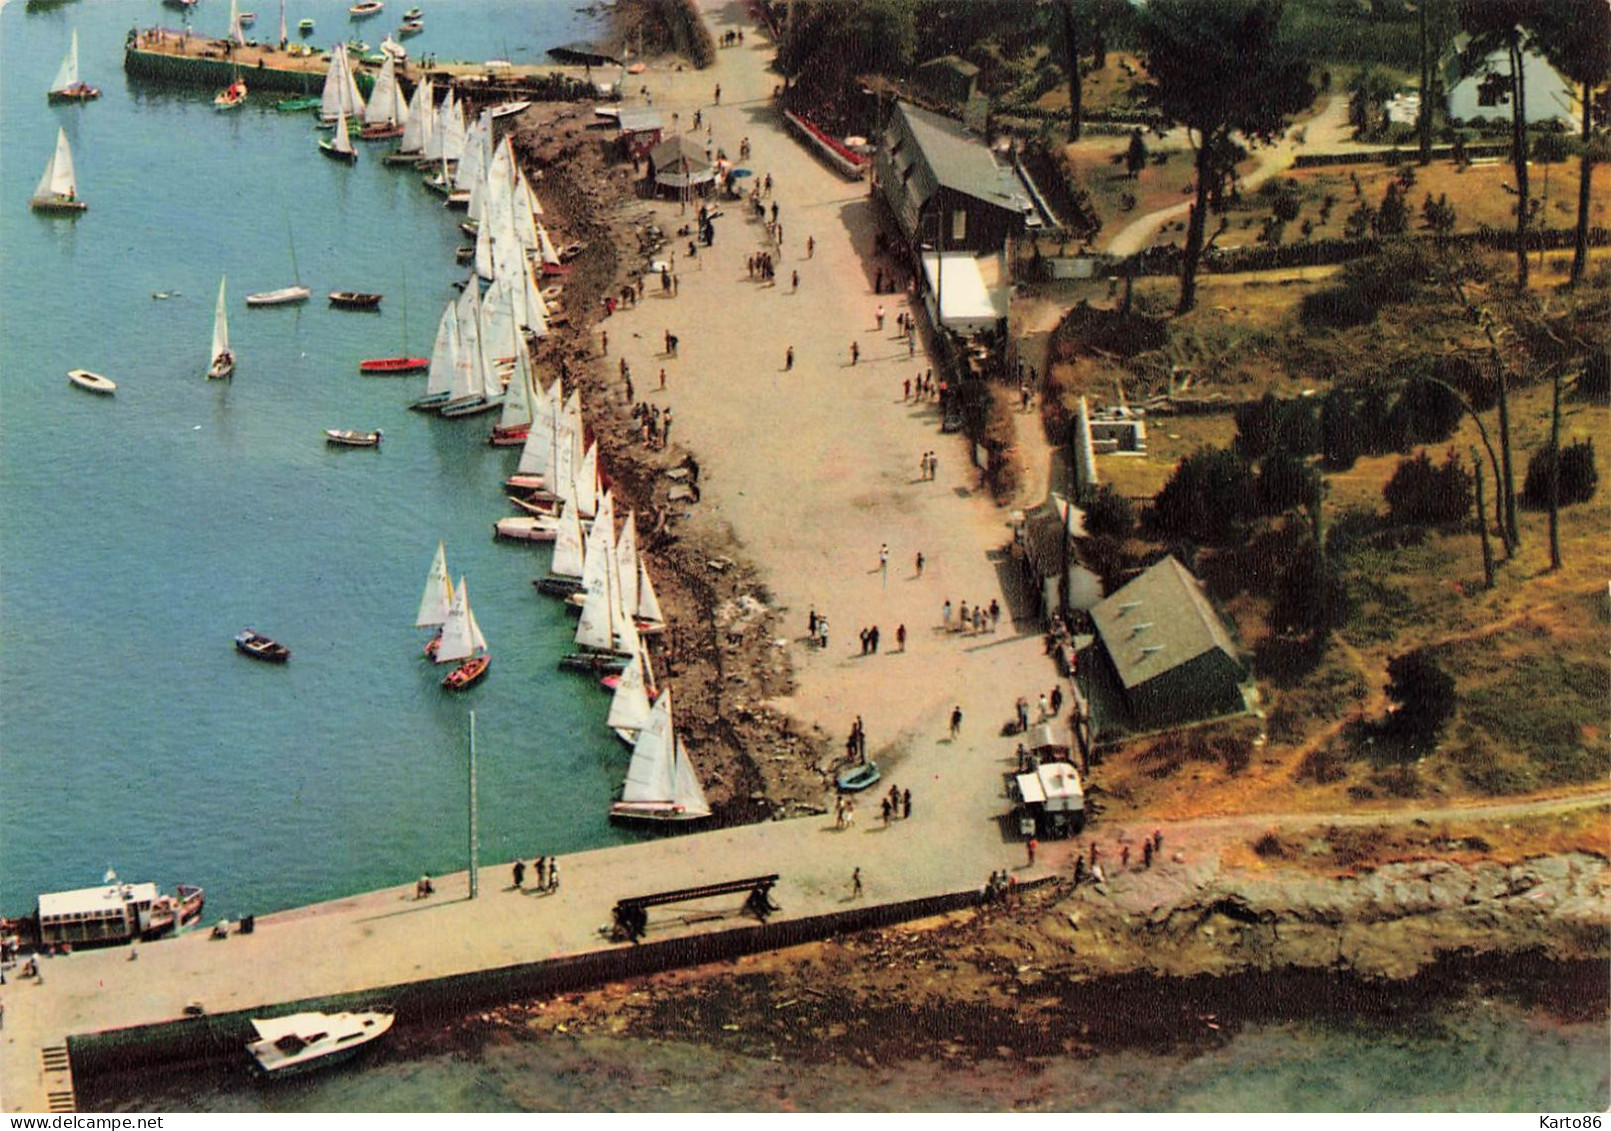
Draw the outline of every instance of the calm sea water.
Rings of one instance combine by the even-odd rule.
[[[483,860],[579,849],[620,840],[605,818],[627,754],[603,727],[604,691],[555,669],[574,623],[528,582],[545,571],[548,549],[492,542],[491,523],[510,509],[497,488],[519,453],[483,443],[494,417],[448,422],[407,411],[424,378],[360,378],[357,361],[402,350],[425,355],[455,279],[456,218],[408,172],[384,168],[370,145],[354,168],[321,157],[312,116],[274,113],[271,95],[233,115],[213,110],[212,92],[128,80],[121,62],[130,26],[175,25],[179,15],[154,0],[67,3],[40,11],[17,0],[0,9],[0,719],[0,913],[27,913],[37,892],[96,884],[109,864],[127,878],[203,884],[218,915],[267,911],[465,867],[467,713],[477,711]],[[479,0],[428,5],[428,31],[409,46],[444,58],[539,60],[547,47],[596,32],[571,3]],[[455,696],[440,689],[413,621],[430,556],[445,538],[451,571],[464,574],[495,663],[481,687]],[[67,130],[89,211],[75,220],[34,215],[26,205],[62,125]],[[376,44],[394,17],[349,24],[344,0],[291,0],[287,18],[315,17],[323,45],[353,31]],[[89,106],[48,106],[44,93],[77,27],[83,77],[105,93]],[[238,372],[231,382],[204,381],[216,291],[225,274]],[[283,670],[235,655],[230,637],[247,625],[287,642],[295,656]],[[246,294],[292,283],[292,253],[315,299],[301,308],[246,309]],[[331,311],[321,296],[334,288],[384,292],[381,314]],[[323,428],[383,428],[382,450],[327,450]],[[96,398],[67,384],[73,366],[104,372],[120,385],[114,398]],[[198,32],[220,34],[227,21],[227,0],[203,0],[192,17]],[[260,0],[257,31],[274,36],[279,5]]]
[[[1604,1024],[1559,1023],[1512,1004],[1471,999],[1446,1003],[1409,1022],[1330,1020],[1251,1024],[1210,1051],[1171,1053],[1123,1051],[1046,1061],[912,1062],[877,1066],[805,1065],[681,1043],[602,1037],[493,1037],[482,1047],[422,1057],[402,1057],[378,1049],[367,1061],[327,1075],[260,1086],[242,1068],[213,1076],[109,1081],[88,1099],[100,1110],[247,1112],[366,1111],[1007,1111],[1514,1111],[1579,1112],[1603,1110],[1609,1094]]]

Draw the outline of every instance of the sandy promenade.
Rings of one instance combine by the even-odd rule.
[[[714,145],[736,158],[743,137],[752,143],[750,167],[758,180],[771,174],[784,238],[774,287],[750,278],[745,261],[769,246],[764,226],[746,215],[747,205],[724,202],[714,245],[689,260],[686,237],[676,241],[677,297],[663,296],[653,280],[645,302],[605,320],[612,376],[621,356],[630,364],[637,395],[674,412],[672,442],[695,451],[702,467],[700,511],[727,524],[761,569],[781,610],[798,679],[796,695],[777,706],[828,731],[838,751],[855,715],[866,719],[870,756],[898,769],[905,759],[978,764],[1012,752],[998,732],[1016,697],[1048,691],[1054,679],[1035,624],[1013,620],[1014,569],[999,553],[1008,541],[1007,514],[980,492],[963,437],[940,435],[935,406],[903,401],[902,381],[931,365],[920,345],[914,359],[894,333],[905,295],[874,295],[875,252],[875,211],[866,183],[841,179],[786,132],[770,101],[779,77],[767,69],[773,48],[736,3],[705,8],[715,34],[743,26],[745,46],[720,49],[712,69],[676,72],[659,65],[633,79],[632,102],[647,85],[652,103],[687,129],[697,108],[709,124]],[[1004,609],[998,633],[965,637],[940,630],[945,601],[999,603]],[[830,646],[822,651],[802,643],[810,609],[830,617]],[[673,203],[649,204],[669,232],[696,219]],[[881,631],[879,654],[862,657],[858,632],[875,624]],[[965,717],[960,743],[945,743],[949,711],[960,703]],[[925,450],[938,453],[938,478],[923,482],[918,464]],[[680,338],[678,357],[664,356],[666,331]],[[896,629],[907,629],[906,654],[896,653]],[[879,550],[889,545],[888,577],[879,568]],[[851,342],[860,344],[860,363],[850,365]],[[885,330],[877,331],[875,311],[885,307]],[[794,368],[785,372],[785,353],[793,346]],[[926,559],[921,579],[914,568],[918,552]]]

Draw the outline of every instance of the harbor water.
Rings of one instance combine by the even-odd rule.
[[[495,415],[452,421],[407,411],[424,379],[360,377],[360,358],[428,352],[456,279],[457,220],[411,171],[381,165],[390,143],[365,144],[354,168],[321,157],[313,114],[276,114],[268,94],[231,113],[214,110],[211,90],[179,89],[125,78],[122,45],[131,26],[176,26],[181,15],[153,0],[37,6],[16,1],[0,10],[0,341],[0,744],[8,784],[0,793],[0,913],[27,914],[38,892],[94,885],[111,866],[125,879],[203,884],[211,916],[267,912],[467,866],[467,714],[477,712],[481,857],[492,861],[599,846],[624,838],[605,818],[629,754],[602,726],[608,697],[588,679],[556,671],[575,622],[529,583],[546,570],[548,548],[492,541],[492,522],[512,510],[498,489],[519,451],[485,444]],[[457,59],[541,62],[546,47],[595,34],[595,22],[569,4],[486,0],[435,5],[409,50]],[[443,539],[454,578],[463,574],[494,659],[488,678],[467,693],[446,693],[413,624],[430,557]],[[74,219],[32,213],[27,205],[61,126],[68,133],[87,211]],[[292,0],[287,19],[315,18],[317,44],[357,35],[376,45],[396,18],[349,22],[343,2]],[[104,93],[88,105],[49,105],[44,94],[77,27],[81,76]],[[231,381],[205,381],[215,296],[224,275],[237,372]],[[283,669],[235,654],[231,637],[250,626],[294,650]],[[293,259],[314,299],[299,307],[247,309],[244,296],[293,283]],[[327,448],[323,428],[383,429],[380,450]],[[333,289],[383,292],[379,314],[332,310],[323,296]],[[116,396],[99,397],[69,385],[66,371],[82,366],[117,382]],[[190,15],[197,34],[224,33],[227,2],[207,0]],[[254,33],[277,35],[278,5],[262,0]]]

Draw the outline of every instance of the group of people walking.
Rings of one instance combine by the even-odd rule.
[[[532,865],[532,872],[535,879],[533,890],[540,892],[550,892],[558,890],[560,882],[559,866],[557,857],[539,856]],[[517,890],[525,890],[525,881],[527,873],[527,866],[523,860],[516,859],[512,869],[513,887]]]

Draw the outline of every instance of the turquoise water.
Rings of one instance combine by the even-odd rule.
[[[370,145],[355,168],[321,158],[311,116],[277,114],[265,105],[220,115],[209,91],[136,84],[122,72],[122,44],[130,25],[174,24],[178,15],[155,1],[68,4],[31,12],[18,0],[0,10],[0,755],[0,913],[27,913],[38,892],[94,884],[110,864],[126,878],[204,884],[212,911],[229,916],[316,901],[465,866],[467,713],[477,711],[483,860],[575,850],[622,840],[605,818],[627,754],[602,726],[608,699],[585,679],[556,671],[574,622],[528,583],[546,569],[547,549],[492,541],[491,523],[510,509],[497,487],[519,453],[484,444],[493,416],[449,422],[406,411],[424,378],[360,378],[358,359],[400,352],[406,303],[408,352],[425,354],[455,279],[456,220],[412,173],[384,168]],[[595,33],[571,4],[481,0],[428,5],[428,31],[409,46],[445,58],[537,60],[548,46]],[[420,654],[423,633],[412,625],[428,563],[443,538],[453,574],[464,573],[495,663],[479,688],[449,696]],[[61,124],[67,130],[89,211],[75,220],[34,215],[27,204]],[[44,93],[76,26],[81,36],[81,76],[105,92],[89,106],[48,106]],[[203,380],[219,276],[227,275],[237,374],[229,383]],[[295,656],[283,670],[235,655],[230,638],[247,625],[289,644]],[[246,309],[245,294],[292,283],[292,243],[302,279],[316,294],[303,308]],[[287,18],[314,16],[324,44],[350,31],[344,2],[293,0]],[[336,288],[385,292],[381,314],[330,311],[321,295]],[[327,450],[323,428],[383,428],[382,450]],[[74,366],[104,372],[120,385],[113,399],[84,394],[65,380]],[[228,3],[205,0],[194,13],[198,31],[221,32]],[[257,31],[273,35],[279,6],[261,0]],[[361,25],[364,38],[378,43],[391,15]]]

